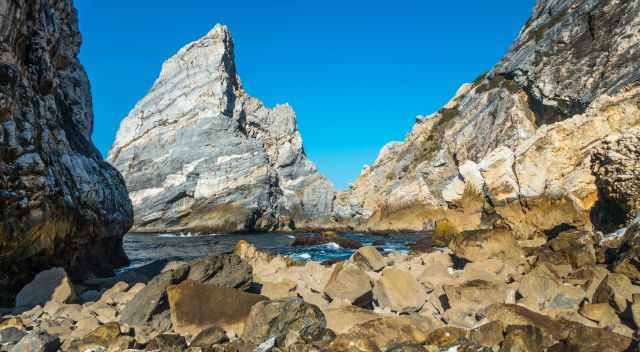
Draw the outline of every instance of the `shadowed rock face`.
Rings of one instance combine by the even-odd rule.
[[[640,84],[640,0],[538,0],[531,17],[506,55],[493,69],[470,84],[463,85],[447,105],[432,115],[419,118],[404,142],[393,142],[384,147],[373,166],[365,168],[350,190],[337,194],[334,206],[336,219],[364,230],[424,230],[433,228],[435,220],[446,218],[459,230],[490,228],[497,220],[509,225],[517,235],[525,236],[564,224],[580,228],[596,227],[605,231],[623,224],[626,215],[612,225],[601,220],[619,209],[634,210],[633,200],[640,197],[635,184],[629,181],[620,186],[612,186],[612,180],[627,180],[635,174],[633,168],[638,162],[637,152],[621,158],[614,149],[625,150],[624,144],[638,137]],[[602,167],[602,160],[615,160],[615,175],[609,175],[611,167]]]
[[[270,109],[244,91],[236,73],[232,38],[226,27],[217,24],[207,35],[181,49],[176,55],[165,62],[159,77],[150,91],[123,120],[108,159],[125,177],[135,211],[135,231],[229,231],[301,229],[328,223],[332,208],[333,188],[318,172],[305,155],[293,110],[287,105],[279,105]]]
[[[110,275],[114,266],[123,265],[127,260],[122,250],[121,239],[132,223],[132,210],[123,179],[116,170],[103,160],[91,141],[93,122],[92,103],[87,76],[77,57],[81,42],[75,10],[70,0],[0,0],[0,302],[7,303],[19,288],[30,280],[36,272],[54,266],[64,266],[73,276]]]

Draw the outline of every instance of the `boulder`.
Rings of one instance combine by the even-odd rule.
[[[536,311],[549,310],[563,310],[576,311],[586,296],[584,289],[569,284],[565,284],[545,265],[538,265],[536,268],[524,276],[518,287],[518,292],[522,298],[518,302]]]
[[[221,344],[228,341],[228,337],[223,329],[217,326],[206,328],[198,333],[191,341],[189,345],[191,347],[198,347],[206,350],[210,348],[214,345]]]
[[[386,265],[384,258],[374,246],[367,246],[359,248],[350,259],[364,270],[377,271],[375,272],[382,270]]]
[[[583,316],[589,319],[598,323],[600,327],[613,327],[620,324],[620,320],[614,309],[607,303],[595,303],[593,304],[585,304],[580,308],[579,313]]]
[[[640,289],[632,284],[628,277],[622,274],[610,273],[601,283],[595,291],[593,299],[593,303],[608,303],[619,313],[626,311],[627,307],[633,300],[633,293],[639,293]]]
[[[48,302],[65,303],[73,303],[78,299],[74,288],[66,272],[63,268],[52,268],[38,273],[34,279],[21,290],[16,297],[16,307],[28,309],[32,308],[38,305],[43,305]]]
[[[288,347],[298,342],[311,343],[322,339],[326,329],[326,319],[320,309],[299,299],[286,299],[284,300],[268,301],[258,302],[251,308],[251,312],[246,320],[245,328],[242,334],[242,339],[250,342],[259,343],[267,340],[271,338],[276,338],[275,345],[281,347]]]
[[[157,336],[150,340],[146,347],[147,351],[175,352],[184,352],[187,348],[187,343],[184,337],[179,335],[171,334],[163,334]]]
[[[469,334],[469,338],[473,341],[483,346],[496,347],[500,345],[504,339],[503,330],[503,326],[502,322],[498,321],[491,321],[480,326],[476,327],[471,330]]]
[[[107,323],[109,324],[102,325],[98,327],[86,335],[80,340],[71,344],[74,345],[81,351],[86,351],[87,349],[99,347],[107,348],[116,341],[121,334],[121,328],[120,324],[116,323]]]
[[[247,290],[250,286],[252,282],[252,267],[238,256],[233,254],[221,254],[197,259],[190,263],[190,267],[188,279],[194,281],[212,285]]]
[[[344,307],[325,309],[323,312],[326,318],[328,328],[339,334],[345,333],[354,326],[373,320],[380,318],[381,316],[371,311],[354,306],[344,306]]]
[[[260,294],[271,299],[278,299],[296,296],[296,292],[295,291],[298,285],[294,281],[287,279],[277,282],[265,282],[262,286]]]
[[[418,326],[415,321],[408,317],[404,316],[394,317],[390,316],[373,320],[354,326],[346,333],[338,336],[331,346],[338,351],[337,346],[342,346],[363,345],[368,347],[364,351],[375,351],[376,349],[371,346],[372,342],[377,348],[377,350],[385,350],[395,344],[409,343],[422,344],[427,340],[427,332]]]
[[[613,265],[613,270],[617,273],[625,275],[631,280],[635,282],[640,282],[640,213],[629,225],[626,230],[622,239],[622,242],[618,248],[615,261]]]
[[[17,343],[22,337],[26,335],[26,333],[24,330],[13,327],[8,327],[0,329],[0,349],[6,345],[11,345]]]
[[[383,270],[378,281],[376,281],[373,291],[373,296],[378,306],[384,309],[388,308],[392,311],[400,313],[404,313],[415,312],[421,309],[427,299],[426,292],[423,286],[419,284],[415,277],[407,272],[392,267],[388,267]]]
[[[172,285],[178,284],[185,279],[188,273],[188,267],[183,267],[165,272],[155,277],[128,303],[124,307],[120,315],[120,322],[132,325],[143,325],[150,321],[153,315],[157,313],[165,310],[169,307],[167,299],[167,288]]]
[[[99,301],[106,304],[115,304],[120,303],[115,301],[115,297],[119,294],[126,292],[130,288],[129,283],[122,281],[120,281],[105,291],[100,298]]]
[[[168,298],[174,331],[182,335],[196,335],[204,329],[215,326],[219,327],[229,333],[241,334],[252,307],[257,303],[268,298],[232,288],[205,284],[189,280],[187,280],[168,289]]]
[[[505,337],[500,351],[508,352],[513,351],[540,352],[544,352],[543,343],[544,339],[541,330],[535,326],[527,325],[510,325],[505,330]]]
[[[508,290],[507,286],[503,284],[478,280],[469,281],[459,285],[447,285],[443,287],[447,298],[448,304],[451,308],[472,311],[479,311],[490,305],[498,303],[503,303],[507,300]]]
[[[372,298],[372,286],[369,276],[359,268],[341,263],[337,263],[332,274],[323,290],[324,294],[332,300],[342,300],[346,301],[350,304],[363,307],[370,305]]]
[[[32,352],[36,351],[41,352],[56,352],[60,346],[60,339],[56,336],[49,335],[48,333],[41,331],[32,331],[27,334],[16,344],[11,348],[10,352]]]
[[[525,255],[522,249],[518,245],[516,240],[511,232],[504,230],[497,229],[495,230],[465,232],[455,237],[449,245],[455,255],[470,262],[484,261],[490,259],[498,259],[510,265],[523,265],[525,262]]]
[[[459,344],[460,344],[461,340],[466,338],[468,334],[467,330],[458,327],[450,326],[441,327],[429,333],[426,339],[425,344],[438,347],[444,349],[451,348]]]

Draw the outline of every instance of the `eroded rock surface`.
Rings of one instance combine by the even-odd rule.
[[[125,177],[135,211],[134,231],[207,231],[284,230],[311,228],[329,223],[334,195],[331,184],[318,173],[305,154],[293,109],[287,104],[268,108],[244,90],[237,75],[231,35],[226,27],[217,24],[207,35],[181,49],[176,55],[165,62],[159,77],[150,91],[123,120],[108,158]]]
[[[127,263],[120,240],[132,223],[132,210],[123,179],[115,169],[105,162],[91,140],[93,125],[92,101],[87,76],[77,57],[81,42],[76,13],[71,1],[35,0],[1,0],[0,5],[0,303],[10,301],[18,288],[27,283],[38,271],[55,266],[65,267],[73,277],[85,277],[90,274],[110,275],[113,267]]]

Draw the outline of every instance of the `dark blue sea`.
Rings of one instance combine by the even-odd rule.
[[[124,239],[124,248],[131,262],[129,269],[141,266],[160,259],[177,260],[184,260],[212,254],[218,254],[231,251],[239,240],[245,240],[255,245],[259,249],[278,254],[290,256],[293,260],[304,261],[309,260],[316,261],[341,260],[349,258],[353,253],[352,249],[343,248],[333,242],[311,246],[291,246],[295,237],[290,234],[270,233],[266,234],[238,234],[228,235],[220,234],[202,235],[180,234],[127,234]],[[368,234],[340,234],[340,236],[360,241],[364,245],[371,245],[375,243],[380,252],[397,251],[408,251],[407,245],[423,238],[424,234],[394,234],[389,236]]]

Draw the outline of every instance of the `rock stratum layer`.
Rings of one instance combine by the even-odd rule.
[[[230,231],[307,229],[329,224],[334,195],[331,185],[318,172],[305,155],[300,134],[297,130],[295,112],[287,105],[279,105],[270,109],[244,91],[236,72],[232,38],[227,28],[217,24],[206,36],[187,45],[165,63],[151,91],[142,99],[122,122],[108,159],[125,177],[135,211],[134,231]]]
[[[334,207],[337,220],[361,230],[430,230],[441,218],[460,231],[487,228],[500,224],[510,227],[518,237],[526,238],[536,233],[569,227],[596,229],[608,232],[622,225],[639,210],[640,189],[637,179],[640,156],[636,142],[640,133],[640,1],[605,0],[595,1],[569,0],[538,0],[533,13],[507,54],[493,69],[470,84],[463,85],[452,100],[434,115],[419,118],[404,142],[392,142],[382,150],[373,166],[367,167],[349,190],[338,194]]]
[[[121,239],[132,223],[132,210],[123,180],[116,170],[103,160],[91,141],[93,122],[92,103],[87,76],[77,57],[81,42],[76,13],[71,0],[0,0],[0,301],[7,300],[38,271],[56,265],[66,267],[73,276],[106,275],[112,273],[113,266],[125,264],[127,259],[122,250]]]

